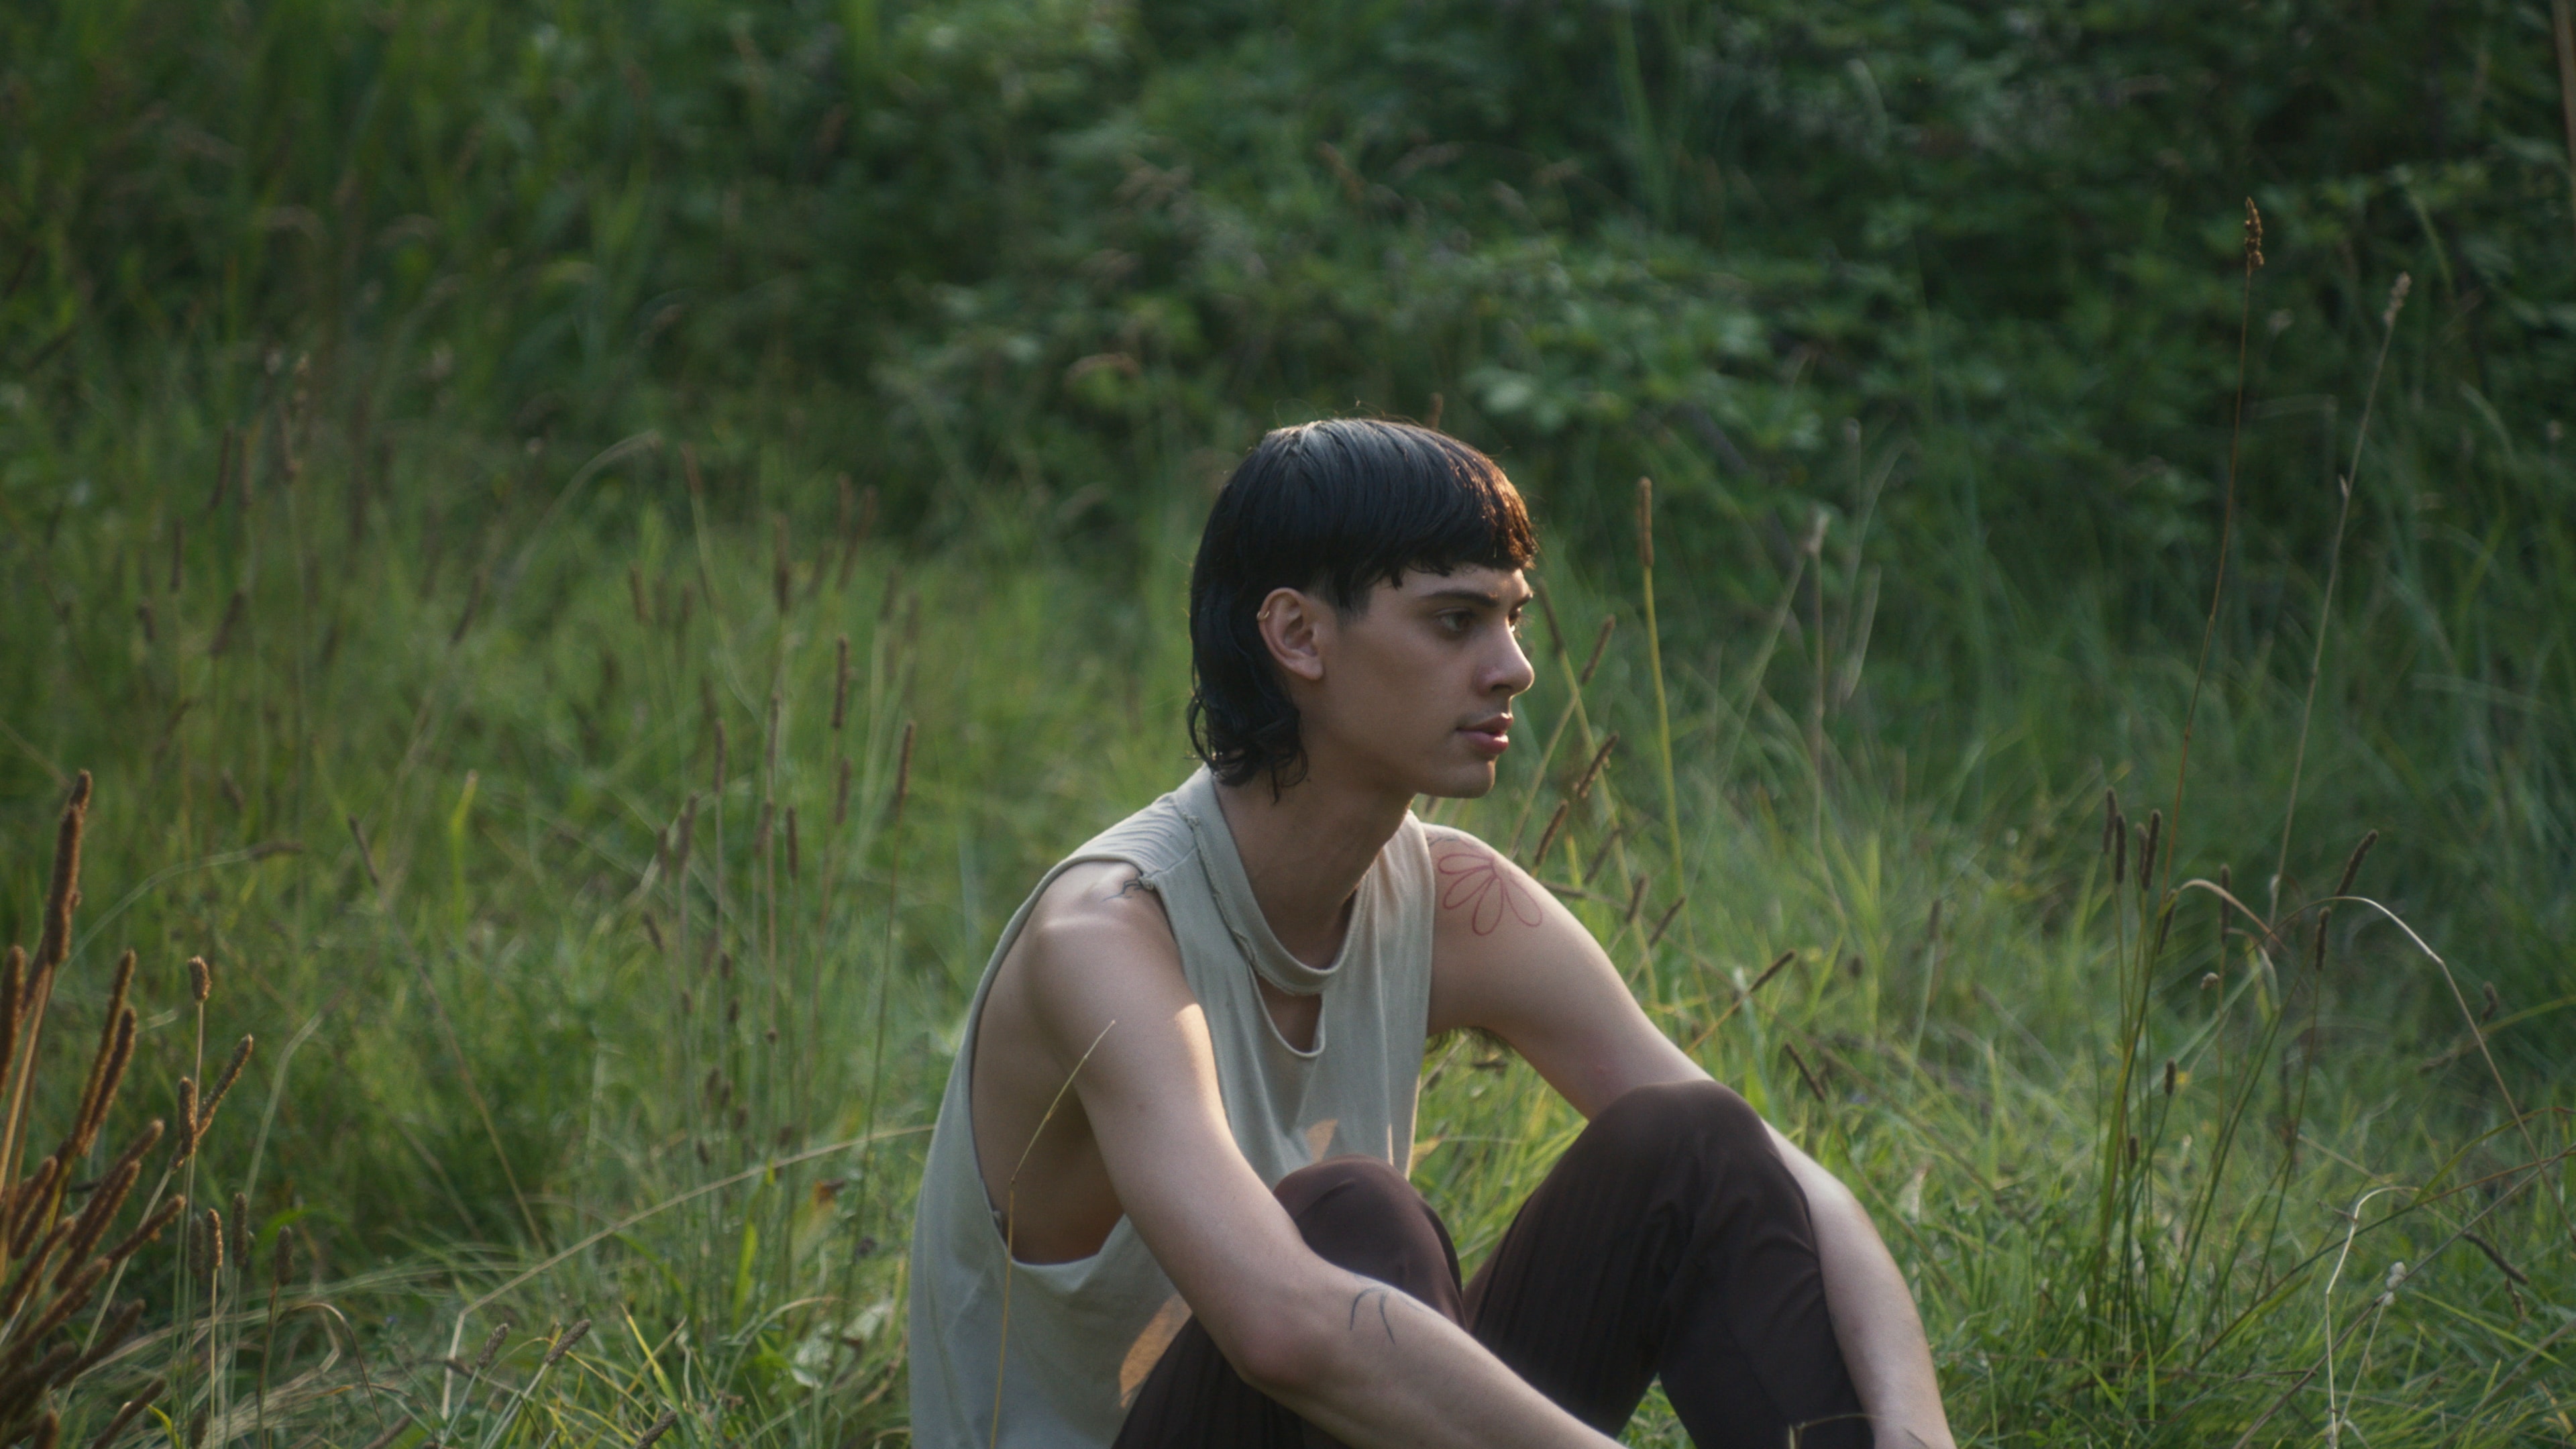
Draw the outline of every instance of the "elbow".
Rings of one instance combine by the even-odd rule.
[[[1288,1403],[1306,1398],[1309,1388],[1329,1378],[1329,1348],[1324,1335],[1313,1331],[1304,1314],[1283,1313],[1258,1316],[1255,1321],[1241,1326],[1221,1346],[1231,1364],[1248,1385],[1275,1399]]]

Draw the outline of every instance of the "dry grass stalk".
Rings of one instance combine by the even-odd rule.
[[[156,1378],[141,1391],[121,1405],[116,1414],[101,1433],[91,1441],[91,1449],[107,1449],[155,1402],[166,1387],[166,1381]]]
[[[1782,951],[1703,1031],[1693,1044],[1694,1048],[1751,1001],[1756,994],[1795,960],[1796,951]]]
[[[783,514],[773,515],[774,553],[772,584],[775,606],[782,617],[786,614],[792,600],[792,570],[787,522]]]
[[[797,882],[801,875],[800,863],[801,859],[797,813],[796,808],[790,805],[785,812],[785,828],[787,864],[791,883]]]
[[[874,485],[867,486],[858,494],[858,517],[854,527],[847,521],[850,497],[847,475],[842,475],[845,547],[835,586],[846,592],[861,547],[873,529],[878,507],[878,492]]]
[[[1672,923],[1678,916],[1687,900],[1687,895],[1678,895],[1658,919],[1647,938],[1646,946],[1650,951],[1657,945]]]
[[[247,605],[246,593],[237,589],[232,593],[209,646],[209,657],[222,657],[229,647],[234,633],[242,621]]]
[[[1605,615],[1596,636],[1595,642],[1577,679],[1577,689],[1588,686],[1604,656],[1615,626],[1615,615]]]
[[[844,726],[850,676],[850,644],[847,634],[843,633],[836,638],[836,665],[832,712],[830,718],[830,728],[838,733]]]
[[[1570,799],[1578,803],[1587,797],[1590,789],[1612,753],[1620,742],[1620,735],[1614,731],[1604,738],[1593,757],[1577,779],[1570,793]]]
[[[1825,1092],[1819,1081],[1793,1043],[1783,1040],[1782,1047],[1808,1089],[1820,1104],[1828,1100]]]
[[[2138,885],[2142,891],[2152,886],[2153,871],[2163,825],[2163,816],[2160,810],[2151,809],[2147,824],[2142,833],[2138,864]]]
[[[651,619],[646,603],[643,583],[639,565],[631,563],[627,572],[632,610],[639,627],[649,627]]]
[[[833,822],[836,829],[845,825],[848,817],[848,806],[852,781],[852,762],[844,755],[839,762]]]
[[[357,848],[360,862],[371,888],[381,889],[381,881],[367,841],[357,817],[353,814],[345,817],[348,829]]]
[[[470,581],[467,602],[448,638],[448,645],[452,648],[460,643],[472,625],[477,615],[487,580],[487,570],[477,569]]]
[[[1572,800],[1568,799],[1560,801],[1543,830],[1529,861],[1530,868],[1535,869],[1543,866],[1556,837],[1564,825],[1571,808]]]

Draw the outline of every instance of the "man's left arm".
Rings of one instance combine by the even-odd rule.
[[[1509,1043],[1588,1120],[1630,1089],[1711,1078],[1647,1019],[1599,943],[1559,902],[1499,852],[1461,831],[1433,829],[1430,850],[1444,887],[1435,932],[1430,1029],[1435,1033],[1469,1026],[1493,1031]],[[1808,1200],[1835,1336],[1880,1446],[1890,1449],[1949,1449],[1952,1443],[1924,1330],[1911,1292],[1865,1210],[1846,1186],[1773,1128],[1771,1138]]]

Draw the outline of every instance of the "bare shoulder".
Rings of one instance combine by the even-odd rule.
[[[1071,1007],[1082,997],[1131,989],[1142,980],[1178,979],[1178,947],[1159,896],[1131,864],[1104,861],[1080,863],[1065,870],[1041,893],[1005,963],[1004,977],[1017,977],[1042,1012]],[[1090,1014],[1077,1008],[1070,1013],[1078,1018]]]
[[[1155,939],[1168,944],[1174,937],[1158,893],[1132,864],[1114,861],[1090,861],[1068,867],[1040,895],[1023,930],[1024,939],[1033,938],[1042,948],[1054,944],[1135,938],[1138,945]]]
[[[1550,922],[1552,898],[1528,873],[1498,850],[1466,831],[1442,825],[1424,829],[1434,873],[1436,938],[1446,940],[1461,937],[1480,940],[1515,931],[1538,930]]]

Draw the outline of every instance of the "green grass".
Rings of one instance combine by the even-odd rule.
[[[126,1112],[159,1112],[195,1054],[177,963],[199,951],[217,964],[208,1033],[256,1032],[262,1055],[201,1171],[201,1202],[246,1193],[262,1236],[290,1227],[315,1249],[269,1319],[258,1269],[222,1300],[225,1364],[182,1385],[244,1436],[362,1442],[409,1416],[406,1444],[626,1443],[671,1409],[676,1443],[865,1443],[902,1425],[902,1241],[924,1132],[991,936],[1047,862],[1185,771],[1180,610],[1194,506],[1173,502],[1121,567],[1003,523],[937,552],[710,520],[812,485],[750,465],[684,474],[676,445],[644,440],[589,460],[509,459],[516,497],[469,510],[458,493],[468,439],[422,439],[358,495],[337,418],[303,426],[295,466],[254,446],[251,487],[208,505],[216,436],[180,406],[143,411],[31,466],[69,487],[53,517],[12,520],[4,934],[26,938],[62,772],[97,773],[80,938],[55,1009],[83,1028],[119,946],[142,951],[145,1033]],[[1646,636],[1627,588],[1560,562],[1545,570],[1568,653],[1538,624],[1537,737],[1555,732],[1599,618],[1623,621],[1552,759],[1514,755],[1493,798],[1433,810],[1526,852],[1599,731],[1630,741],[1538,870],[1574,898],[1661,1024],[1862,1192],[1921,1296],[1959,1429],[1980,1441],[2170,1443],[2316,1436],[2339,1414],[2370,1444],[2552,1442],[2565,1435],[2569,1252],[2567,1081],[2501,1049],[2568,1001],[2510,996],[2493,1020],[2503,1069],[2491,1072],[2439,969],[2390,926],[2338,909],[2320,972],[2301,916],[2268,952],[2245,917],[2222,946],[2213,898],[2109,882],[2101,799],[2167,806],[2186,672],[2128,660],[2077,615],[2047,629],[2128,679],[2128,737],[2051,745],[2050,674],[2034,666],[2025,718],[1962,758],[1910,754],[1862,713],[1875,660],[1844,676],[1862,602],[1841,584],[1792,599],[1767,658],[1759,625],[1706,661],[1666,660],[1684,863],[1669,859]],[[1578,1123],[1524,1068],[1454,1040],[1428,1057],[1417,1174],[1473,1263]],[[2263,676],[2222,664],[2203,703],[2194,759],[2229,788],[2287,780],[2278,701]],[[2241,889],[2264,872],[2276,811],[2194,791],[2175,884],[2233,858]],[[2323,895],[2352,841],[2300,830],[2285,907]],[[153,1364],[144,1354],[70,1408],[76,1433]],[[254,1381],[260,1355],[317,1375],[263,1408]],[[904,724],[919,726],[902,826],[889,816]],[[1819,617],[1830,643],[1821,734],[1807,674]],[[2342,790],[2328,766],[2304,819],[2334,821]],[[2386,853],[2355,892],[2405,894]],[[1782,952],[1791,962],[1730,1016],[1726,1008]],[[582,1319],[588,1334],[550,1368],[545,1346]],[[844,720],[833,726],[841,638],[851,653]],[[1681,1442],[1650,1407],[1632,1441]],[[2489,972],[2458,977],[2472,1015]]]

